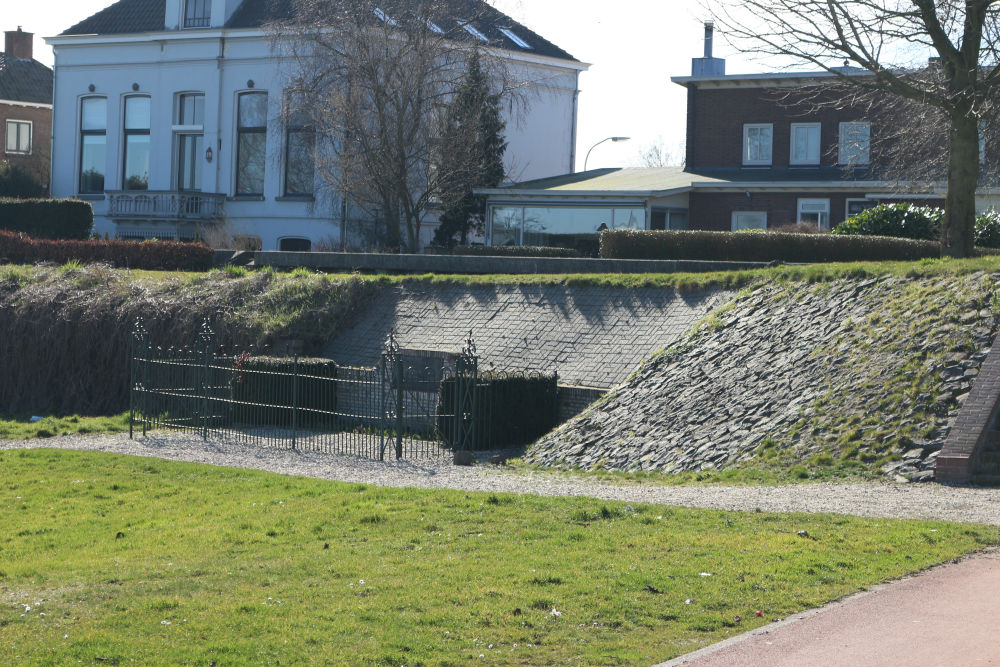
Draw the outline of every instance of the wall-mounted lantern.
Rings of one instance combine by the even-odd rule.
[[[205,154],[205,158],[208,163],[211,163],[213,158],[213,152],[211,147],[209,146],[206,150]]]

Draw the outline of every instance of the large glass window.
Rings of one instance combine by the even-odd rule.
[[[204,152],[203,140],[204,124],[204,95],[200,93],[185,93],[177,96],[176,122],[174,126],[176,166],[176,180],[178,191],[200,191],[202,179],[202,163]]]
[[[80,126],[81,140],[79,179],[79,193],[84,194],[103,194],[106,159],[107,100],[102,97],[89,97],[81,100],[81,122]]]
[[[150,149],[150,98],[145,96],[130,96],[125,99],[124,133],[123,190],[147,190],[149,181]]]
[[[210,0],[185,0],[184,27],[188,28],[209,26],[210,20]]]
[[[773,128],[772,124],[744,124],[743,129],[743,164],[750,165],[770,165],[772,161],[772,144]]]
[[[13,154],[31,154],[32,121],[10,120],[6,120],[6,153]]]
[[[253,92],[238,95],[238,124],[236,190],[236,195],[262,195],[264,187],[267,109],[267,92]]]
[[[306,117],[302,114],[292,114],[289,118],[286,130],[286,150],[284,195],[289,196],[313,195],[314,187],[314,158],[315,134]]]
[[[823,229],[829,229],[830,199],[798,199],[797,223],[801,223],[814,224]]]
[[[513,245],[572,246],[574,237],[595,235],[606,229],[645,229],[645,208],[578,207],[568,206],[541,207],[495,206],[491,212],[491,245]]]
[[[839,163],[846,165],[867,165],[870,161],[870,122],[845,122],[839,124]]]
[[[734,211],[732,214],[732,231],[737,231],[749,229],[760,229],[762,230],[767,228],[767,213],[759,211]]]
[[[820,133],[821,127],[820,123],[791,123],[790,150],[790,165],[818,165],[820,161]]]

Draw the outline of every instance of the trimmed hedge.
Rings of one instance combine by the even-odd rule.
[[[164,241],[133,242],[129,241],[89,241],[33,239],[24,234],[0,230],[0,263],[29,264],[44,262],[64,263],[71,260],[87,263],[103,262],[121,268],[156,270],[177,270],[202,271],[212,268],[214,254],[212,249],[205,244]]]
[[[479,375],[475,391],[476,449],[489,449],[519,446],[533,442],[556,426],[557,379],[556,374],[483,372]],[[441,381],[437,423],[439,438],[449,447],[453,447],[456,379],[453,375]]]
[[[934,241],[939,239],[944,212],[941,208],[916,206],[909,203],[897,203],[895,204],[881,204],[863,211],[839,224],[831,233],[839,235],[869,235]]]
[[[93,210],[88,202],[70,199],[11,199],[1,198],[0,203],[0,230],[22,232],[36,238],[51,239],[87,239],[93,227]]]
[[[524,257],[562,257],[574,258],[581,257],[581,253],[571,248],[539,246],[490,246],[474,245],[472,246],[457,246],[450,248],[438,246],[428,246],[425,250],[425,254],[444,255],[481,256]]]
[[[601,235],[601,257],[620,259],[648,259],[769,262],[776,261],[800,263],[848,261],[904,261],[940,257],[940,246],[936,242],[872,236],[784,233],[759,233],[691,231],[606,230]]]
[[[280,427],[292,427],[292,404],[295,361],[289,357],[238,357],[232,385],[232,397],[234,401],[257,404],[251,405],[233,404],[233,419],[240,424]],[[296,390],[296,401],[298,408],[297,425],[304,427],[320,424],[329,426],[330,416],[317,414],[314,410],[335,411],[337,403],[336,383],[328,381],[338,376],[338,366],[333,360],[320,358],[298,358],[298,384]]]

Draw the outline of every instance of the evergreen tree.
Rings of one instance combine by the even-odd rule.
[[[487,73],[482,69],[478,53],[474,53],[469,59],[464,79],[448,108],[438,152],[438,171],[443,175],[440,198],[443,209],[434,239],[434,244],[450,246],[454,244],[456,234],[461,244],[466,244],[470,228],[485,221],[486,197],[473,195],[473,188],[497,187],[505,178],[503,158],[507,145],[504,136],[506,124],[500,110],[501,94],[491,92]]]

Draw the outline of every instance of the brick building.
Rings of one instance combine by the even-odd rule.
[[[900,181],[879,161],[878,138],[892,139],[897,120],[889,117],[886,105],[847,102],[834,88],[841,78],[830,72],[790,72],[726,75],[724,60],[712,56],[713,27],[706,23],[704,57],[693,58],[691,75],[672,77],[672,81],[687,88],[686,167],[655,169],[601,169],[481,191],[489,196],[488,215],[489,241],[496,245],[558,243],[558,236],[594,233],[603,225],[609,228],[736,230],[750,228],[774,228],[805,221],[829,230],[852,215],[881,202],[898,200],[943,207],[945,183]],[[977,195],[977,208],[981,210],[1000,202],[1000,188],[983,187]],[[871,77],[868,71],[846,67],[839,73],[851,77]]]
[[[0,131],[2,135],[4,151],[0,159],[13,167],[21,167],[41,185],[48,189],[51,139],[53,70],[33,59],[32,34],[19,28],[15,31],[6,31],[4,49],[0,54]]]

